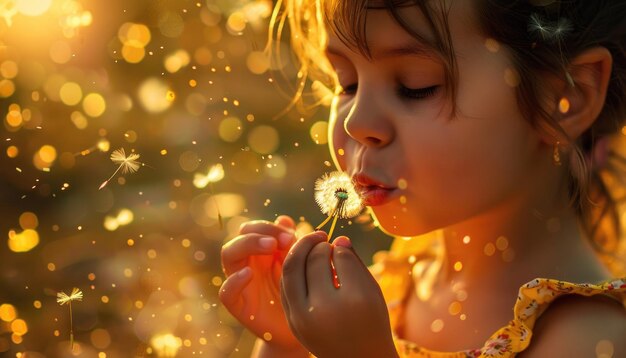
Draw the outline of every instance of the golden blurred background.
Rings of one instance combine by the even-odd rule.
[[[5,237],[0,247],[0,357],[248,357],[254,340],[220,304],[216,294],[223,280],[219,257],[221,245],[235,236],[241,223],[250,219],[272,219],[281,214],[293,215],[304,233],[324,219],[313,201],[313,181],[332,167],[326,146],[326,108],[283,112],[289,102],[288,91],[279,90],[297,78],[285,45],[283,68],[263,55],[273,3],[265,0],[0,0],[0,109],[3,118],[0,159],[0,230]],[[391,240],[375,230],[364,216],[352,222],[343,222],[337,233],[351,235],[366,264],[373,252],[388,245]],[[57,293],[70,294],[75,286],[84,294],[82,300],[70,301],[71,306],[57,304]],[[70,329],[75,339],[71,348]]]

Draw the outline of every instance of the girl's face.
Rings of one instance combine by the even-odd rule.
[[[454,2],[449,15],[450,29],[458,67],[458,92],[455,108],[446,95],[445,67],[435,54],[402,29],[386,10],[368,10],[366,32],[372,58],[368,59],[345,45],[331,34],[328,56],[336,71],[344,91],[335,101],[331,118],[331,151],[338,166],[353,176],[363,191],[366,204],[370,206],[383,229],[393,235],[412,236],[458,223],[503,207],[530,192],[536,173],[552,166],[549,147],[543,144],[538,134],[522,116],[516,102],[517,74],[503,47],[480,34],[471,17],[472,12],[467,2]],[[401,8],[403,14],[411,17],[414,28],[428,38],[433,37],[425,19],[416,7]]]

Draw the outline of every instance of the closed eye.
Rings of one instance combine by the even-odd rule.
[[[399,95],[408,99],[422,99],[430,97],[436,94],[437,90],[438,90],[439,86],[435,85],[436,86],[427,87],[423,88],[413,89],[402,86],[397,90]]]
[[[404,86],[400,86],[398,90],[398,94],[402,97],[413,100],[416,99],[424,99],[432,96],[436,94],[440,86],[437,85],[428,87],[415,89],[408,88]],[[340,95],[352,96],[356,94],[359,85],[355,83],[341,88]]]

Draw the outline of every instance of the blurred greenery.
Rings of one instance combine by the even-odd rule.
[[[220,304],[216,294],[224,277],[220,266],[220,247],[237,233],[240,223],[252,219],[272,220],[279,214],[292,215],[305,231],[324,219],[313,199],[313,181],[323,173],[333,169],[325,144],[326,107],[303,113],[293,110],[281,115],[291,99],[281,89],[296,77],[294,68],[270,66],[262,55],[272,3],[264,0],[149,1],[145,0],[0,0],[0,111],[3,117],[0,160],[0,231],[5,236],[0,248],[0,355],[14,357],[99,357],[168,356],[248,357],[255,338],[241,327]],[[366,215],[342,224],[337,233],[351,235],[364,262],[370,263],[372,253],[389,245],[390,239],[373,228]],[[118,173],[99,191],[99,186],[119,168],[109,159],[113,150],[139,154],[140,169],[134,173]],[[75,286],[84,293],[83,301],[71,304],[75,348],[69,349],[70,319],[68,307],[56,303],[57,292],[70,293]],[[207,185],[209,168],[221,163],[225,178]]]

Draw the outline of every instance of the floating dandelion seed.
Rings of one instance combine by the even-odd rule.
[[[539,33],[544,40],[550,37],[550,33],[552,32],[552,28],[537,14],[533,13],[530,17],[530,21],[528,26],[528,30],[532,33]]]
[[[316,230],[322,228],[332,217],[333,221],[328,235],[330,241],[338,218],[350,218],[356,216],[361,212],[363,205],[360,195],[356,191],[353,183],[351,179],[346,173],[337,171],[325,174],[315,182],[315,199],[323,213],[329,215],[321,224],[316,227]]]
[[[559,18],[559,19],[553,33],[553,37],[555,41],[561,41],[566,35],[572,31],[572,26],[569,20],[565,18]]]
[[[115,172],[106,180],[100,185],[99,190],[105,187],[112,178],[121,170],[123,174],[129,173],[133,173],[138,171],[140,167],[144,165],[143,163],[137,161],[141,155],[135,153],[131,153],[127,157],[123,148],[120,149],[113,151],[110,158],[114,163],[119,165]]]
[[[57,292],[57,302],[61,305],[68,303],[69,307],[70,317],[70,348],[73,349],[74,338],[73,335],[73,328],[72,305],[72,301],[82,301],[83,297],[83,292],[78,289],[74,287],[70,295],[63,292]]]
[[[224,170],[222,164],[218,163],[209,168],[209,170],[206,175],[198,173],[194,174],[193,184],[198,188],[204,188],[209,185],[210,194],[215,202],[220,230],[223,229],[223,222],[221,214],[218,203],[214,196],[213,183],[217,182],[223,179],[224,175]]]
[[[60,305],[64,305],[65,303],[69,303],[71,307],[71,301],[82,301],[83,296],[83,292],[81,291],[77,288],[73,288],[71,293],[69,296],[63,292],[61,292],[57,293],[57,301]]]
[[[529,32],[539,34],[543,40],[547,40],[554,43],[560,43],[573,29],[570,21],[566,18],[561,17],[556,21],[550,21],[543,18],[534,12],[530,17],[528,28]]]
[[[119,164],[123,174],[128,173],[133,173],[137,171],[140,167],[142,163],[138,162],[137,160],[141,155],[134,153],[129,154],[127,157],[123,148],[120,149],[113,151],[110,158],[115,164]]]
[[[528,31],[534,34],[538,32],[542,39],[551,43],[556,43],[561,59],[562,64],[566,63],[562,48],[562,43],[564,39],[573,29],[571,22],[566,18],[562,17],[555,21],[550,21],[543,18],[534,12],[530,17],[528,25]],[[565,66],[563,65],[566,80],[571,87],[575,87],[575,84],[571,75]]]
[[[224,176],[224,170],[222,164],[218,164],[211,166],[206,174],[196,173],[194,176],[193,183],[196,187],[200,189],[204,188],[208,185],[220,181]]]

